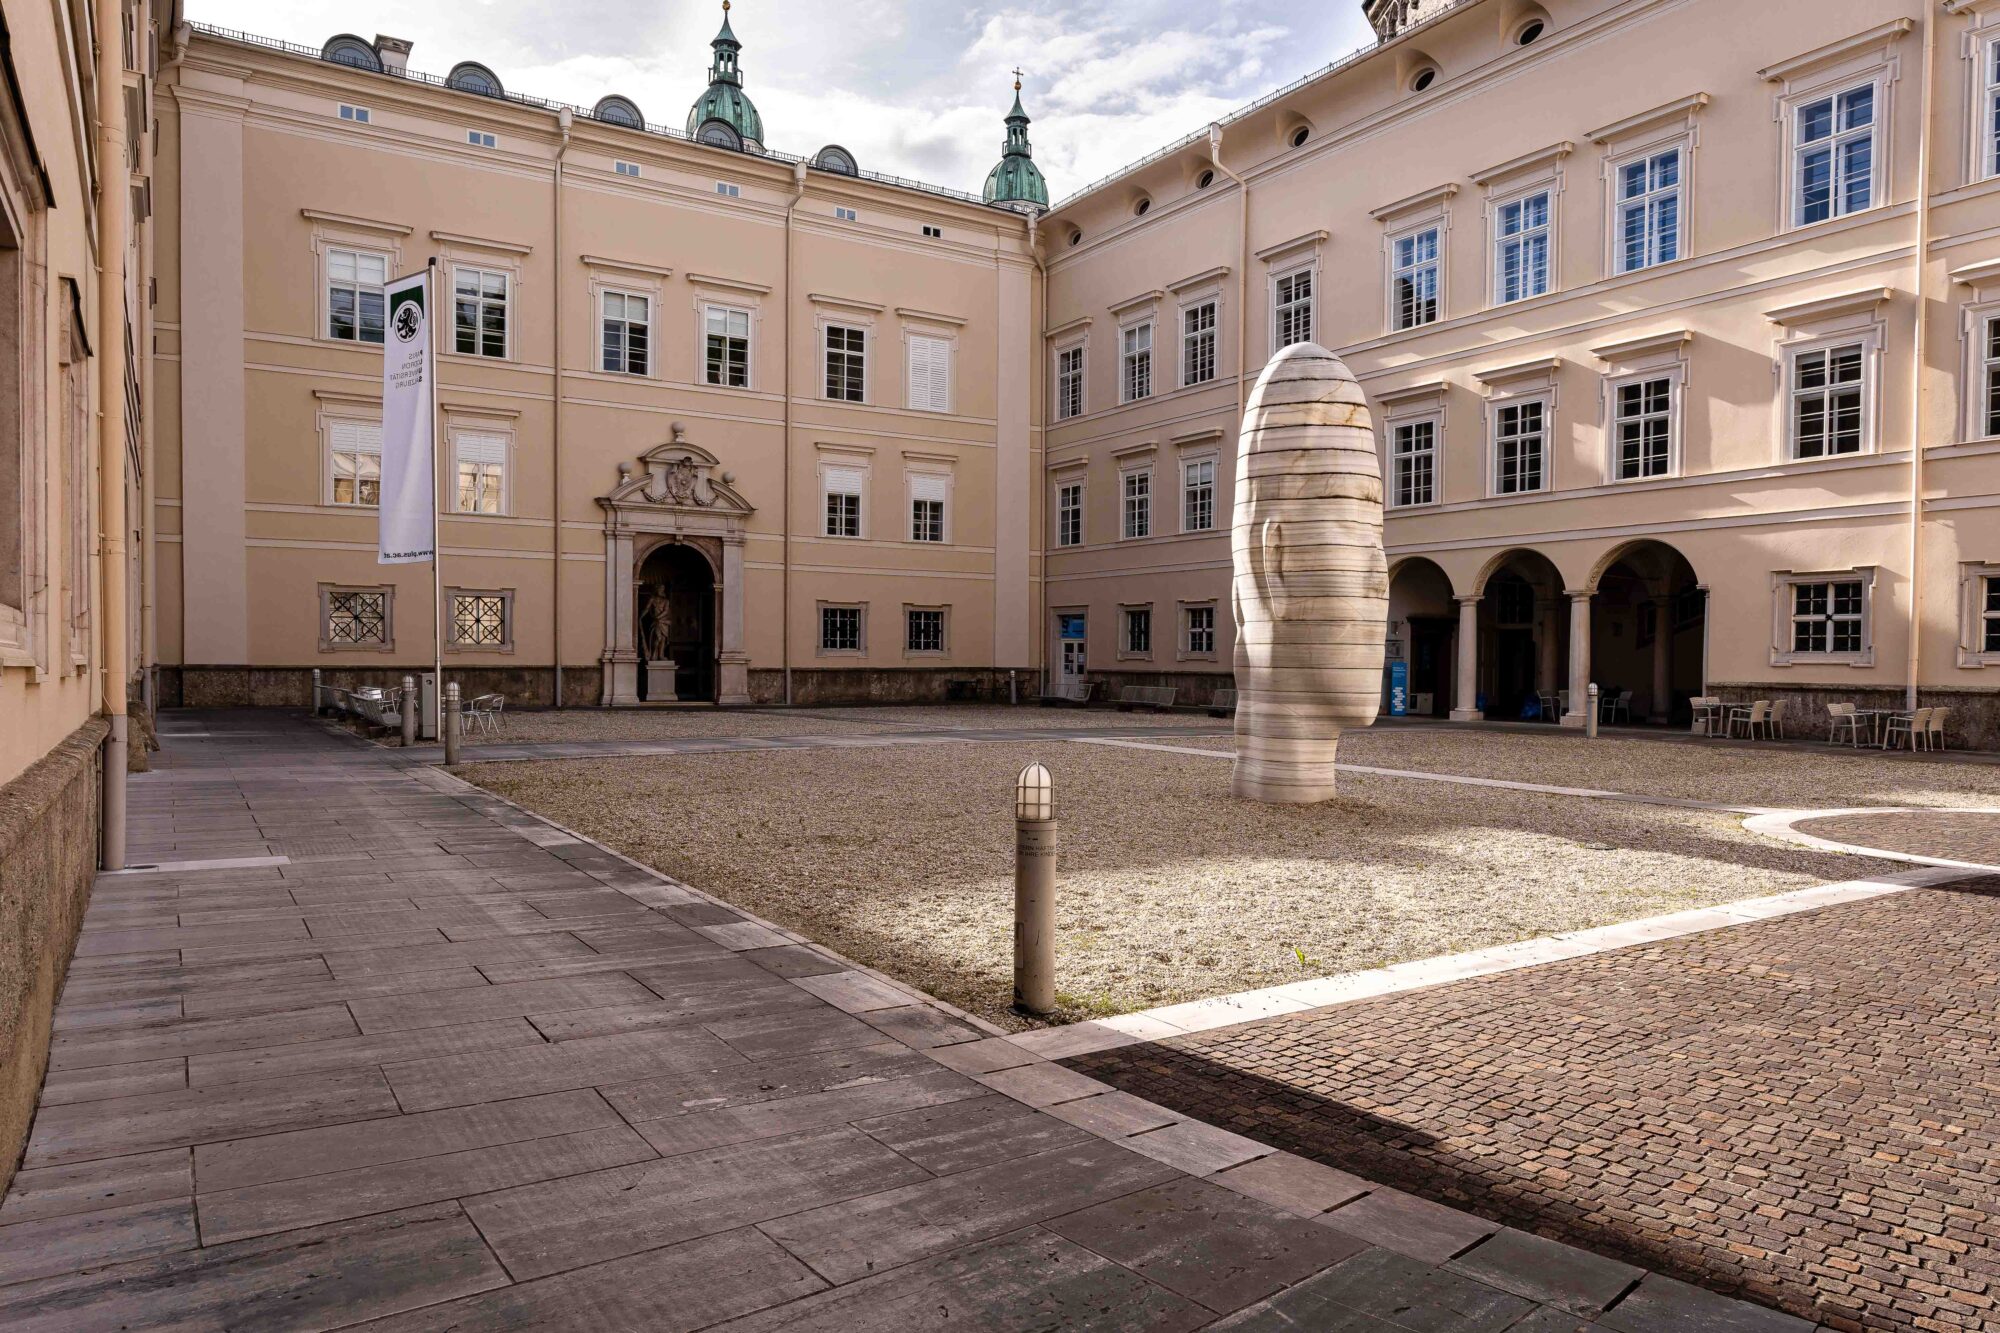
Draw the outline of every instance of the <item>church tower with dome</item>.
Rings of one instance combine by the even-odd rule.
[[[743,89],[739,64],[741,45],[729,23],[730,0],[723,0],[723,23],[711,44],[713,52],[709,86],[688,112],[686,132],[701,143],[755,152],[763,152],[763,128],[760,114]]]
[[[1026,211],[1047,210],[1050,202],[1045,179],[1032,158],[1032,150],[1027,131],[1030,120],[1021,103],[1020,70],[1015,70],[1013,106],[1005,121],[1007,129],[1002,158],[989,174],[982,193],[984,202]]]

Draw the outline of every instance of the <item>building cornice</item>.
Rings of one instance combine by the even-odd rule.
[[[1692,342],[1695,336],[1692,330],[1682,328],[1628,339],[1591,348],[1592,355],[1609,364],[1625,362],[1639,357],[1677,350]]]
[[[486,238],[440,230],[432,230],[429,234],[430,238],[442,245],[455,245],[523,256],[531,254],[533,247],[527,244]]]
[[[1586,136],[1592,143],[1603,144],[1679,120],[1689,119],[1707,107],[1713,99],[1707,92],[1698,92],[1587,132]]]
[[[1153,289],[1109,305],[1108,312],[1115,316],[1149,306],[1156,306],[1164,299],[1165,293],[1163,289]]]
[[[747,292],[757,294],[768,294],[772,289],[771,285],[705,274],[689,273],[686,280],[695,286]]]
[[[1324,229],[1317,229],[1254,252],[1254,257],[1261,261],[1269,262],[1310,248],[1316,250],[1330,239],[1330,233]]]
[[[1370,211],[1370,216],[1379,221],[1387,221],[1400,215],[1429,207],[1441,207],[1452,199],[1462,189],[1456,181],[1446,183],[1417,193]]]
[[[1796,76],[1862,53],[1874,47],[1886,45],[1909,33],[1915,26],[1914,19],[1902,17],[1758,70],[1759,77],[1768,82],[1784,82]]]
[[[312,221],[361,230],[367,230],[396,235],[411,235],[414,229],[409,225],[383,221],[311,208],[300,208],[301,216]]]
[[[1525,173],[1534,168],[1554,165],[1573,153],[1576,145],[1571,141],[1565,140],[1515,158],[1475,174],[1471,178],[1475,184],[1485,187],[1512,176]]]
[[[968,321],[966,317],[929,311],[908,307],[895,307],[895,314],[905,320],[946,325],[957,327],[966,325]]]
[[[643,274],[664,279],[672,276],[673,272],[671,268],[646,263],[591,254],[583,254],[580,261],[588,267],[610,269]]]
[[[1228,276],[1231,270],[1228,265],[1214,267],[1178,280],[1168,284],[1167,290],[1178,294],[1186,290],[1211,283],[1217,283]]]
[[[1791,326],[1874,310],[1894,297],[1894,289],[1887,286],[1872,286],[1857,291],[1776,308],[1765,312],[1766,319],[1782,326]]]

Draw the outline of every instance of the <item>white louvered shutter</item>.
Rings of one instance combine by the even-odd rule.
[[[948,340],[927,336],[911,335],[908,344],[908,388],[909,405],[912,409],[945,412],[950,410],[950,365],[951,345]]]

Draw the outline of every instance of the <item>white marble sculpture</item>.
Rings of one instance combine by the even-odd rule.
[[[1383,681],[1388,585],[1384,548],[1382,482],[1371,415],[1360,387],[1339,358],[1312,343],[1283,348],[1265,367],[1248,399],[1238,447],[1232,541],[1237,701],[1233,794],[1265,803],[1309,804],[1332,798],[1336,790],[1335,753],[1342,728],[1369,726],[1377,716]]]

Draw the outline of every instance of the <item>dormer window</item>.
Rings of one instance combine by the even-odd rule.
[[[601,122],[637,129],[644,129],[643,119],[635,103],[623,96],[609,95],[599,100],[592,112],[593,117]]]
[[[1292,130],[1288,141],[1291,147],[1295,148],[1303,146],[1308,140],[1310,136],[1310,129],[1304,125]]]
[[[1143,197],[1136,202],[1133,211],[1135,217],[1142,217],[1149,212],[1151,205],[1151,200]]]
[[[321,53],[322,59],[354,68],[374,72],[382,72],[383,68],[379,54],[371,43],[351,34],[340,34],[329,40],[324,46]]]
[[[1516,44],[1520,46],[1527,46],[1538,40],[1545,33],[1545,24],[1539,20],[1534,20],[1524,25],[1516,35]]]
[[[1436,67],[1427,67],[1418,71],[1410,82],[1410,90],[1414,93],[1420,93],[1425,91],[1435,83],[1438,73]]]
[[[1196,190],[1205,190],[1213,184],[1216,175],[1212,169],[1205,169],[1196,177],[1195,186]]]
[[[454,66],[446,78],[446,85],[456,90],[491,97],[504,97],[504,92],[501,83],[491,70],[475,62],[467,61]]]

